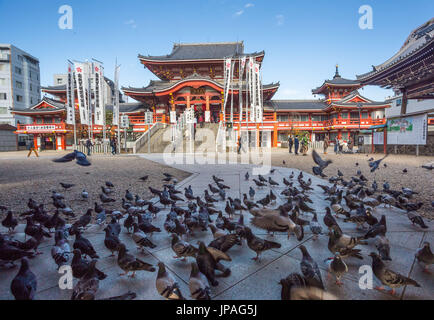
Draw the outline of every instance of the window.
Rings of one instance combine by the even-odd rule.
[[[347,119],[348,118],[348,114],[346,111],[345,113],[341,113],[341,118],[343,119]]]
[[[7,108],[1,107],[0,108],[0,114],[7,114]]]
[[[33,97],[31,97],[30,100],[31,104],[33,104]]]
[[[32,91],[32,84],[30,82],[29,87],[30,91]]]
[[[19,61],[23,61],[23,57],[20,55],[18,55],[18,59]]]
[[[397,99],[396,102],[396,106],[401,106],[402,102],[402,99]]]
[[[29,70],[29,74],[30,80],[32,78],[32,74],[31,70]]]
[[[6,78],[0,78],[0,85],[6,85],[7,83]]]
[[[15,73],[16,73],[21,75],[22,73],[22,69],[16,66],[15,67]]]
[[[22,89],[23,87],[23,86],[22,82],[18,81],[17,80],[15,84],[16,88]]]
[[[368,117],[368,113],[367,112],[363,112],[362,115],[362,119],[367,119]]]
[[[36,118],[36,123],[38,124],[42,124],[42,118]]]
[[[0,93],[0,100],[7,100],[7,94],[5,93]]]
[[[47,117],[44,119],[44,123],[52,123],[53,121],[52,117]]]
[[[57,78],[57,84],[62,84],[62,78]]]
[[[17,102],[22,102],[23,100],[23,96],[19,95],[16,95],[16,98]]]
[[[351,119],[358,119],[359,117],[359,113],[357,112],[351,112],[350,115]]]

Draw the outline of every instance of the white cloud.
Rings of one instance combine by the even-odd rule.
[[[254,4],[252,3],[248,3],[245,5],[245,9],[246,8],[254,7]]]
[[[281,91],[282,95],[288,97],[294,96],[298,94],[298,91],[293,89],[285,89]]]
[[[244,10],[239,10],[241,11],[237,11],[235,14],[235,16],[241,16],[244,12]]]
[[[124,22],[126,23],[124,24],[129,25],[134,29],[138,26],[137,25],[134,19],[131,19]]]
[[[280,26],[284,25],[285,19],[284,15],[280,14],[279,14],[277,15],[276,16],[276,22],[278,26]]]

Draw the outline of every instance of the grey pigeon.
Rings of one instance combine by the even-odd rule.
[[[167,272],[164,262],[159,262],[157,267],[159,267],[156,280],[156,287],[159,294],[163,297],[169,300],[185,300],[180,290],[179,285],[174,277],[171,273]]]
[[[299,249],[301,250],[302,254],[302,260],[300,263],[301,271],[305,278],[308,285],[319,288],[324,290],[324,286],[319,268],[316,262],[312,258],[304,245],[300,245]]]
[[[30,270],[27,258],[22,258],[21,262],[21,266],[17,274],[14,278],[11,283],[11,291],[16,300],[33,300],[36,293],[37,287],[37,280],[35,274]]]

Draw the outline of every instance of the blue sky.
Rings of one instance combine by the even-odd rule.
[[[371,70],[371,65],[380,64],[397,52],[411,31],[431,18],[434,11],[434,0],[397,0],[393,1],[377,0],[328,0],[245,0],[186,0],[182,1],[154,0],[141,0],[105,1],[101,0],[23,1],[0,0],[0,43],[11,43],[40,59],[42,85],[51,85],[53,74],[66,72],[66,59],[84,60],[94,58],[104,62],[106,76],[112,79],[116,57],[121,67],[121,85],[138,87],[145,86],[155,77],[138,62],[137,54],[161,55],[170,53],[174,42],[212,42],[244,40],[246,52],[265,50],[266,54],[262,70],[264,83],[280,81],[281,86],[275,98],[284,99],[312,98],[311,90],[333,76],[335,63],[339,63],[341,75],[349,79]],[[66,4],[73,8],[73,30],[62,30],[58,28],[59,7]],[[360,16],[358,10],[361,5],[370,5],[373,10],[373,30],[360,30],[358,23]],[[392,92],[375,87],[365,87],[362,94],[375,100],[382,100]]]

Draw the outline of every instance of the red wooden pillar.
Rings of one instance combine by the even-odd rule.
[[[272,147],[277,147],[278,134],[276,133],[278,133],[277,128],[277,123],[274,124],[273,135],[273,142]]]

